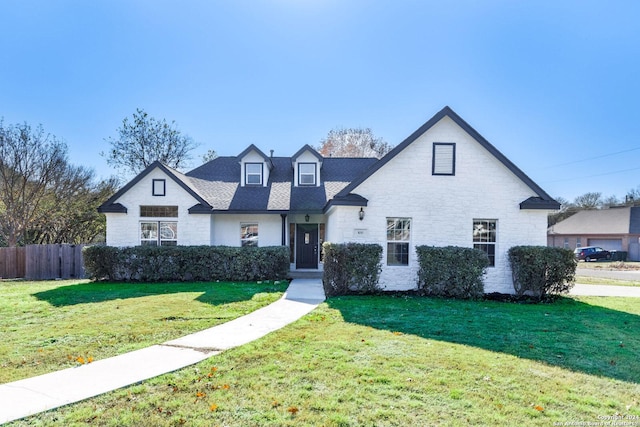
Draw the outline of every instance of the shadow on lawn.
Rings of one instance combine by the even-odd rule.
[[[64,306],[88,303],[96,303],[120,299],[136,298],[154,295],[171,294],[187,292],[202,292],[195,300],[213,305],[220,305],[252,299],[255,294],[263,292],[283,292],[286,288],[286,284],[241,282],[234,283],[228,282],[198,282],[176,283],[123,283],[101,282],[89,282],[57,287],[43,292],[34,293],[33,296],[54,306]]]
[[[327,300],[329,306],[340,311],[345,321],[384,330],[416,335],[424,338],[472,346],[491,351],[504,353],[580,372],[636,383],[640,383],[640,364],[637,359],[640,352],[640,316],[586,303],[569,298],[562,298],[552,304],[521,304],[486,301],[475,302],[413,297],[340,297]]]

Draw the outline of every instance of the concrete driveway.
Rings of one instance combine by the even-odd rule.
[[[579,264],[576,273],[576,284],[569,294],[575,295],[588,296],[609,296],[632,297],[640,297],[640,287],[626,286],[599,285],[595,284],[580,284],[580,277],[584,277],[610,279],[630,281],[636,281],[640,282],[640,271],[636,270],[627,271],[623,270],[609,270],[601,269],[581,268]]]
[[[585,296],[604,296],[627,297],[640,297],[640,287],[624,286],[600,285],[589,285],[576,283],[570,292],[570,295]],[[576,282],[580,282],[578,278]]]
[[[600,278],[606,278],[619,280],[636,281],[640,281],[640,270],[608,270],[602,269],[580,268],[580,263],[576,271],[576,276],[582,276]]]

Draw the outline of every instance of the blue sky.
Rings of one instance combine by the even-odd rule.
[[[89,1],[3,0],[0,4],[0,115],[6,123],[42,124],[45,130],[67,141],[71,163],[92,167],[99,178],[116,174],[99,154],[109,148],[105,139],[115,134],[122,121],[140,107],[157,119],[175,120],[179,129],[201,145],[194,153],[193,167],[209,148],[221,155],[237,155],[252,143],[267,152],[289,157],[305,144],[315,145],[335,127],[370,127],[374,133],[395,146],[447,104],[549,193],[569,199],[592,190],[620,197],[640,184],[640,1],[459,1],[297,0],[177,1],[93,0]]]

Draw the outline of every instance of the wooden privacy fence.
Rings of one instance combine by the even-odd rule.
[[[82,255],[82,248],[86,245],[54,244],[47,245],[30,245],[18,248],[0,248],[0,278],[24,278],[32,280],[85,278],[85,274]]]
[[[0,278],[23,278],[26,272],[25,265],[25,247],[2,247],[0,250]]]

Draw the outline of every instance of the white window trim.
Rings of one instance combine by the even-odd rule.
[[[472,240],[472,244],[474,248],[478,245],[492,245],[494,249],[493,254],[493,265],[489,265],[488,268],[493,268],[497,265],[498,251],[499,222],[497,219],[479,218],[474,218],[473,221]],[[491,222],[495,223],[495,237],[494,241],[476,241],[473,235],[473,231],[475,230],[475,222]]]
[[[298,163],[298,186],[317,186],[317,163],[304,162],[306,163]],[[302,166],[308,166],[313,166],[313,172],[311,173],[305,172],[304,174],[302,171]],[[302,180],[302,176],[312,176],[313,182],[307,183]]]
[[[254,186],[263,185],[264,177],[264,164],[255,162],[247,162],[244,167],[245,169],[245,175],[244,180],[246,185]],[[249,166],[254,166],[252,165],[260,166],[260,172],[249,172]],[[253,183],[255,182],[249,182],[249,176],[259,176],[259,182]]]
[[[386,241],[387,245],[385,246],[386,258],[386,265],[389,267],[399,267],[403,268],[411,265],[411,237],[412,219],[407,217],[387,217],[386,220],[387,227],[386,232]],[[407,244],[407,264],[399,263],[393,264],[389,264],[389,243],[394,244]],[[408,221],[409,228],[408,232],[409,234],[408,239],[389,239],[389,221]]]
[[[139,226],[140,234],[139,233],[141,245],[145,242],[155,242],[156,246],[162,246],[162,242],[173,242],[177,245],[178,240],[177,229],[178,225],[178,221],[155,220],[144,220],[146,221],[141,221]],[[175,236],[172,238],[163,238],[162,234],[163,224],[175,224]],[[144,238],[142,231],[143,224],[151,224],[155,225],[155,238]]]

